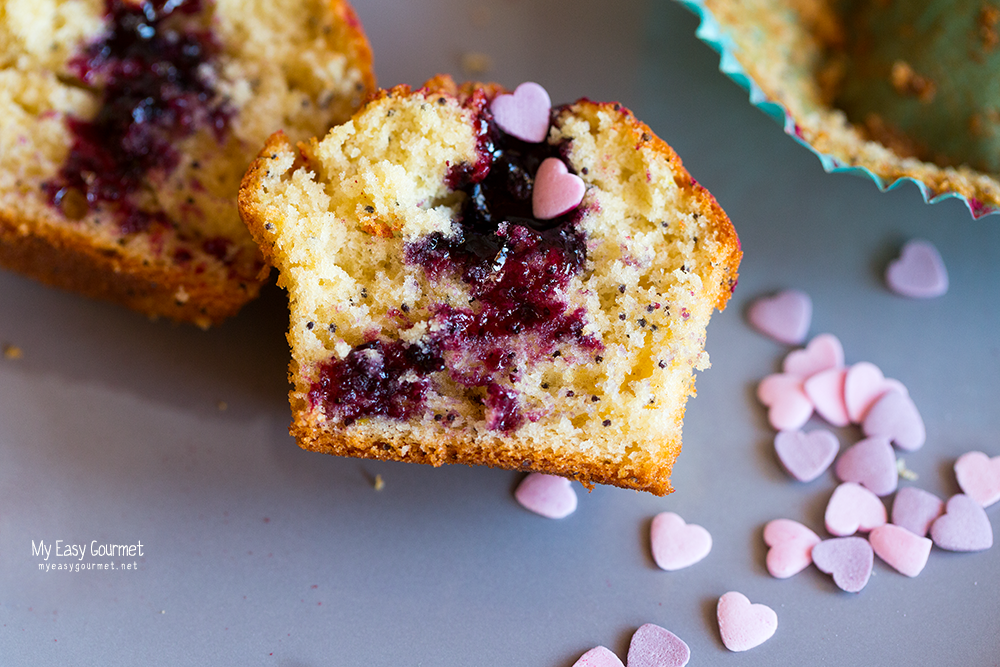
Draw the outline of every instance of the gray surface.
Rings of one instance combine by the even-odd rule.
[[[728,311],[714,318],[707,341],[714,367],[701,375],[686,418],[685,446],[667,499],[607,487],[580,493],[580,509],[566,520],[550,521],[526,512],[511,499],[518,474],[465,467],[440,468],[343,460],[300,452],[286,434],[284,296],[274,289],[222,328],[208,332],[158,323],[0,272],[0,342],[22,347],[21,360],[0,360],[0,657],[2,664],[203,665],[520,665],[568,667],[588,648],[603,643],[624,657],[631,632],[648,621],[670,628],[692,647],[692,665],[1000,664],[1000,546],[981,554],[932,553],[924,573],[910,580],[878,562],[868,587],[857,596],[840,592],[816,569],[779,582],[765,572],[761,527],[773,517],[797,518],[820,531],[832,476],[806,485],[792,482],[776,464],[764,413],[752,396],[756,381],[777,369],[785,350],[747,327],[743,311],[753,297],[784,287],[804,288],[815,300],[812,333],[833,332],[843,341],[849,363],[867,359],[907,385],[928,426],[928,444],[905,459],[921,486],[944,497],[957,491],[951,467],[958,454],[974,449],[1000,455],[1000,304],[1000,218],[972,221],[960,203],[924,204],[913,186],[885,195],[860,178],[822,174],[817,160],[747,102],[745,93],[717,71],[718,57],[694,37],[695,17],[674,3],[652,0],[617,8],[596,0],[569,3],[499,0],[471,5],[455,0],[356,0],[356,8],[372,39],[381,84],[416,83],[439,70],[461,74],[457,59],[471,50],[493,57],[492,77],[508,85],[537,79],[561,102],[581,96],[620,100],[676,148],[692,173],[714,193],[737,225],[745,252],[740,285]],[[888,293],[879,275],[901,242],[910,237],[926,237],[939,247],[951,274],[951,291],[941,299],[911,302]],[[143,542],[137,572],[39,573],[31,541]],[[650,560],[647,532],[652,516],[669,509],[710,530],[715,546],[706,560],[680,572],[660,572]],[[780,627],[769,643],[738,656],[723,649],[714,620],[715,601],[730,589],[775,608]],[[371,486],[375,473],[386,481],[380,493]],[[842,442],[857,440],[857,431],[843,429]],[[996,530],[1000,509],[989,510]]]

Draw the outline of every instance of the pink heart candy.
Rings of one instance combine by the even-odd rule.
[[[654,517],[651,526],[651,547],[654,560],[661,569],[672,571],[684,568],[699,562],[711,552],[712,538],[708,531],[699,525],[688,524],[678,515],[672,512],[663,512]]]
[[[930,537],[938,547],[951,551],[980,551],[990,548],[993,543],[992,527],[984,508],[973,498],[964,494],[958,494],[950,498],[945,505],[945,513],[934,521],[930,530]]]
[[[808,294],[799,290],[788,289],[768,297],[757,298],[750,306],[748,312],[748,319],[751,325],[761,332],[779,342],[795,345],[802,343],[805,339],[811,322],[812,310],[812,303]]]
[[[844,397],[844,388],[847,371],[843,368],[831,368],[817,373],[808,378],[803,385],[804,390],[817,413],[833,426],[842,427],[848,425],[850,422]]]
[[[573,667],[625,667],[620,659],[611,651],[602,645],[591,649],[584,654],[574,663]]]
[[[895,453],[888,439],[883,437],[873,437],[862,440],[845,450],[838,460],[835,469],[836,476],[843,482],[854,482],[863,486],[878,496],[885,496],[896,490],[898,482],[898,471]]]
[[[891,515],[893,524],[900,526],[919,536],[926,536],[933,521],[944,512],[944,501],[933,494],[915,487],[905,487],[898,490],[894,498]]]
[[[886,524],[873,529],[869,535],[869,542],[874,552],[881,559],[902,574],[911,577],[917,576],[925,566],[932,547],[932,541],[925,537],[916,535],[902,527],[891,524]]]
[[[838,338],[832,334],[820,334],[811,339],[805,348],[791,352],[785,357],[782,369],[785,374],[793,375],[806,379],[819,372],[844,366],[844,353],[842,345]]]
[[[820,542],[820,538],[810,529],[798,522],[788,519],[774,519],[766,525],[764,531],[764,541],[770,547],[766,559],[766,565],[769,572],[773,577],[781,579],[790,577],[804,569],[812,562],[811,557],[812,548]]]
[[[583,199],[586,187],[583,181],[579,176],[569,173],[565,163],[559,158],[549,157],[542,162],[535,175],[532,197],[533,216],[539,220],[550,220],[577,208]]]
[[[631,640],[627,657],[627,663],[629,667],[682,667],[687,664],[690,658],[690,650],[687,644],[673,633],[650,622],[640,627],[634,634]]]
[[[539,84],[532,82],[526,82],[519,85],[512,94],[503,94],[496,97],[489,107],[496,123],[505,133],[527,142],[538,143],[544,140],[547,136],[550,123],[551,101],[547,91]]]
[[[515,498],[525,508],[544,517],[555,519],[563,518],[574,512],[577,507],[577,496],[568,479],[556,476],[537,473],[531,473],[519,484],[515,492]]]
[[[908,451],[914,451],[922,447],[926,439],[925,425],[915,405],[909,396],[897,390],[890,390],[877,400],[868,412],[863,423],[863,432],[870,437],[879,436],[888,438],[897,446]]]
[[[915,239],[904,244],[899,257],[888,265],[886,272],[886,281],[891,290],[901,295],[913,298],[929,298],[941,296],[947,292],[949,283],[946,267],[936,247],[927,240]]]
[[[794,431],[781,431],[775,436],[774,445],[777,456],[788,473],[798,481],[809,482],[814,480],[827,470],[836,457],[840,446],[839,441],[833,433],[825,430],[815,430],[808,433],[796,430]]]
[[[973,498],[985,508],[1000,500],[1000,455],[992,458],[981,452],[973,451],[962,455],[955,463],[954,468],[958,483],[964,493]]]
[[[767,606],[759,603],[752,604],[748,598],[739,592],[731,591],[720,597],[717,606],[717,619],[722,640],[727,649],[734,652],[746,651],[761,644],[773,636],[777,628],[777,616],[773,610]]]
[[[825,523],[827,531],[831,534],[837,536],[851,535],[859,531],[866,532],[887,522],[887,515],[885,507],[881,501],[874,493],[853,482],[846,482],[839,485],[832,494],[825,511]]]
[[[757,387],[757,396],[761,403],[769,408],[768,417],[770,424],[777,430],[796,430],[807,422],[813,411],[813,406],[804,390],[802,380],[795,376],[783,374],[773,374],[764,378]]]
[[[844,393],[844,398],[851,423],[861,424],[874,403],[891,389],[896,389],[906,394],[906,388],[896,380],[885,378],[882,371],[876,366],[869,362],[859,362],[850,367],[845,378]]]
[[[874,552],[868,541],[860,537],[840,537],[822,541],[813,547],[812,552],[813,563],[824,573],[832,575],[834,583],[843,591],[855,593],[863,589],[869,580],[874,564]]]

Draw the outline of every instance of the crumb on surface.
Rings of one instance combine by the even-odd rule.
[[[3,344],[2,349],[3,355],[5,359],[14,360],[22,359],[23,353],[21,348],[12,344]]]
[[[376,474],[373,483],[373,487],[375,491],[380,491],[384,488],[385,482],[380,474]]]
[[[464,73],[468,75],[479,75],[490,71],[494,65],[492,59],[489,55],[479,52],[466,52],[461,55],[460,61],[460,65]]]
[[[932,102],[936,94],[936,87],[933,81],[926,77],[919,74],[905,61],[899,60],[892,65],[890,78],[892,86],[900,95],[911,96],[926,104]]]
[[[914,481],[918,479],[918,474],[913,471],[908,469],[903,458],[898,458],[896,464],[899,477],[910,481]]]

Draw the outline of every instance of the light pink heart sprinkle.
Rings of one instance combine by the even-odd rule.
[[[886,272],[886,281],[890,289],[900,295],[915,298],[929,298],[941,296],[947,292],[949,284],[948,274],[943,261],[936,247],[927,240],[915,239],[904,244],[899,257],[888,265]]]
[[[697,563],[708,555],[712,546],[712,537],[706,529],[696,524],[688,524],[678,515],[672,512],[663,512],[654,517],[651,526],[651,547],[654,560],[661,569],[671,571],[681,569]]]
[[[512,94],[503,94],[496,97],[489,107],[496,123],[505,133],[527,142],[538,143],[544,140],[547,136],[550,123],[551,101],[547,91],[539,84],[532,82],[526,82],[519,85]]]
[[[578,207],[583,198],[586,187],[583,181],[579,176],[569,173],[565,163],[559,158],[549,157],[542,162],[535,175],[532,197],[533,216],[540,221],[553,219]]]
[[[867,437],[879,436],[888,438],[897,446],[908,451],[914,451],[923,446],[926,440],[926,432],[924,423],[915,405],[909,396],[896,390],[890,390],[880,398],[870,409],[864,420],[862,428]]]
[[[1000,456],[990,458],[984,452],[972,451],[960,456],[954,466],[958,483],[964,493],[973,498],[985,508],[1000,500]]]
[[[830,369],[844,367],[844,353],[842,345],[838,338],[832,334],[827,333],[818,335],[811,339],[805,348],[790,352],[784,359],[782,369],[785,374],[793,375],[806,379],[815,374]]]
[[[628,667],[682,667],[687,664],[690,658],[690,650],[687,644],[673,633],[650,622],[640,627],[634,634],[631,640],[627,657]]]
[[[805,393],[802,380],[795,376],[783,374],[773,374],[764,378],[759,384],[757,390],[757,396],[761,403],[769,408],[768,413],[768,419],[773,428],[779,431],[794,430],[798,429],[807,422],[813,411],[813,405]]]
[[[881,559],[899,572],[909,577],[915,577],[920,573],[926,564],[932,547],[932,541],[925,537],[916,535],[904,528],[893,524],[887,524],[873,529],[869,535],[869,541],[874,552]]]
[[[805,339],[811,323],[812,303],[808,294],[799,290],[789,289],[767,297],[759,297],[749,306],[748,319],[751,325],[762,333],[779,342],[794,345],[801,344]]]
[[[765,526],[763,535],[765,543],[770,547],[766,559],[766,565],[769,572],[773,577],[781,579],[790,577],[806,568],[812,562],[811,557],[812,548],[822,540],[812,530],[800,523],[789,519],[774,519]]]
[[[822,541],[812,548],[812,560],[819,570],[832,576],[834,582],[842,591],[856,593],[863,589],[869,580],[874,564],[874,552],[868,541],[861,537],[840,537]]]
[[[722,640],[727,649],[734,652],[746,651],[760,645],[774,635],[777,628],[777,614],[769,607],[759,603],[752,604],[748,598],[739,592],[731,591],[720,597],[717,606],[717,618]]]
[[[851,423],[861,424],[875,402],[891,389],[896,389],[905,394],[907,392],[904,386],[896,380],[885,378],[881,369],[869,362],[858,362],[850,367],[845,378],[844,393],[844,398]]]
[[[849,536],[859,531],[866,532],[887,522],[887,515],[885,507],[879,498],[869,490],[853,482],[846,482],[839,485],[832,494],[825,511],[825,523],[827,531],[834,536]]]
[[[829,468],[839,451],[840,443],[834,434],[825,430],[815,430],[807,433],[799,430],[793,431],[781,431],[775,436],[774,445],[777,456],[788,473],[798,481],[807,482],[813,481]]]
[[[919,536],[926,536],[932,523],[944,512],[944,501],[935,495],[922,489],[914,487],[903,487],[897,491],[893,502],[891,516],[893,524],[900,526]]]
[[[574,663],[573,667],[625,667],[618,656],[604,646],[598,646],[589,650],[585,653]]]
[[[838,460],[835,469],[836,476],[843,482],[854,482],[863,486],[878,496],[885,496],[896,490],[898,482],[898,469],[894,450],[888,439],[883,437],[873,437],[862,440],[845,450]]]
[[[547,518],[558,519],[563,518],[573,513],[577,507],[577,496],[571,485],[570,480],[562,477],[537,473],[531,473],[519,484],[515,492],[515,498],[522,506],[531,511]]]
[[[818,414],[833,426],[842,427],[848,425],[850,422],[844,397],[844,388],[847,371],[843,368],[831,368],[817,373],[808,378],[803,385],[804,390]]]
[[[950,498],[945,505],[945,513],[934,521],[930,530],[930,537],[938,547],[951,551],[980,551],[990,548],[993,543],[992,527],[984,508],[974,499],[964,494],[958,494]]]

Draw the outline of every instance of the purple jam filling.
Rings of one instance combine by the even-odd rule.
[[[164,215],[142,211],[133,199],[149,171],[168,173],[180,162],[175,143],[202,128],[209,128],[220,141],[224,138],[232,112],[213,90],[209,65],[220,49],[210,32],[183,17],[201,12],[202,0],[146,0],[140,3],[106,0],[106,11],[109,28],[104,36],[71,61],[70,68],[84,86],[97,86],[101,89],[100,109],[92,120],[70,117],[66,120],[74,141],[59,175],[44,186],[51,203],[62,208],[69,217],[80,218],[100,202],[114,203],[121,233],[141,232],[154,224],[169,224]]]
[[[320,400],[339,415],[345,425],[350,425],[360,417],[385,416],[400,420],[408,419],[421,411],[425,395],[430,386],[429,375],[445,368],[440,352],[429,346],[413,345],[398,341],[387,343],[375,341],[354,348],[343,360],[323,366],[317,381],[310,390],[311,402]]]
[[[340,416],[346,424],[365,414],[406,417],[421,412],[431,373],[447,369],[451,378],[464,386],[485,388],[483,399],[489,429],[512,433],[527,420],[516,392],[518,352],[534,360],[560,354],[558,347],[569,344],[591,351],[602,349],[600,341],[583,333],[586,320],[584,308],[568,311],[563,294],[570,279],[582,270],[586,261],[586,237],[578,227],[581,212],[575,210],[555,220],[541,222],[532,217],[531,197],[534,175],[541,162],[548,157],[561,157],[562,146],[525,143],[498,130],[484,107],[479,113],[479,163],[454,167],[447,177],[449,186],[466,194],[466,201],[448,236],[436,233],[406,247],[405,262],[422,266],[432,280],[454,274],[470,287],[470,306],[461,308],[441,303],[434,307],[433,323],[421,346],[435,363],[424,363],[422,367],[400,366],[397,372],[420,379],[407,382],[373,379],[367,366],[354,360],[357,352],[375,343],[355,348],[345,359],[329,362],[322,367],[320,381],[313,385],[310,398]],[[369,399],[357,387],[369,387],[377,398]],[[387,348],[404,345],[397,342],[383,344]],[[380,365],[377,372],[392,375]],[[393,414],[384,406],[397,405]]]

